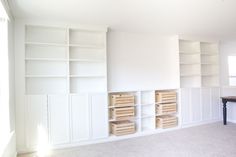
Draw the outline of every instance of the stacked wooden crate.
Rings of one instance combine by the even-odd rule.
[[[156,91],[155,95],[156,101],[156,116],[157,114],[156,121],[156,127],[159,128],[169,128],[177,126],[178,122],[178,118],[174,115],[177,111],[177,95],[176,91]]]
[[[111,133],[114,135],[119,136],[124,135],[131,134],[135,132],[135,122],[131,121],[135,116],[135,96],[132,94],[111,94],[110,97],[110,120],[112,121],[110,124]]]
[[[176,116],[166,115],[162,116],[158,116],[156,119],[156,124],[157,128],[161,128],[166,129],[164,128],[169,128],[177,126],[178,120]]]

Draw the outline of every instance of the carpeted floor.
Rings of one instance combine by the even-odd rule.
[[[223,126],[222,123],[214,123],[196,127],[188,128],[169,132],[157,134],[149,136],[134,138],[126,140],[92,145],[83,146],[76,148],[64,150],[60,150],[56,151],[48,157],[236,157],[236,124],[229,123],[227,126]]]

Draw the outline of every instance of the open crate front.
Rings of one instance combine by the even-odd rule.
[[[111,125],[111,133],[114,135],[119,136],[124,135],[131,134],[135,133],[135,122],[130,121],[126,120],[127,121],[122,121],[112,122]]]

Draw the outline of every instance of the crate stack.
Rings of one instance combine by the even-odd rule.
[[[109,109],[110,121],[110,128],[111,134],[118,136],[130,134],[135,133],[135,122],[131,121],[131,120],[135,118],[135,111],[136,113],[135,106],[135,96],[132,94],[125,94],[121,93],[123,94],[111,94],[110,97]]]
[[[176,115],[175,115],[177,112],[177,95],[176,91],[172,90],[174,91],[157,91],[155,92],[156,106],[156,127],[159,128],[169,128],[174,127],[178,125],[178,119]]]

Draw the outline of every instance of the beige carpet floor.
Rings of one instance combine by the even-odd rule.
[[[223,126],[222,123],[212,123],[214,124],[209,124],[190,128],[182,129],[174,131],[147,136],[118,141],[91,145],[83,146],[71,149],[63,150],[58,150],[48,157],[236,157],[236,124],[229,123],[227,126]],[[29,157],[34,155],[28,155]]]

